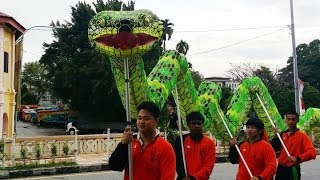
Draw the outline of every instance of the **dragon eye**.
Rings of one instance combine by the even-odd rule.
[[[104,19],[100,19],[99,23],[100,27],[103,27],[101,28],[105,27],[105,20]]]
[[[149,18],[145,17],[144,20],[144,24],[145,26],[149,26],[150,22]]]

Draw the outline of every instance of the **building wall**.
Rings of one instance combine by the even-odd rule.
[[[213,77],[209,77],[205,79],[209,82],[213,82],[215,83],[221,87],[226,87],[230,88],[233,91],[235,91],[239,85],[239,82],[233,80],[229,78],[223,78],[221,77],[217,78]]]
[[[0,31],[1,35],[0,36],[2,43],[0,46],[0,52],[2,55],[0,58],[1,66],[0,71],[1,75],[0,77],[2,81],[0,81],[0,90],[1,88],[0,94],[1,98],[0,103],[0,114],[1,114],[0,118],[1,126],[0,132],[1,134],[0,136],[1,138],[4,132],[7,134],[7,137],[12,137],[14,124],[14,118],[15,96],[14,83],[13,85],[14,79],[14,73],[15,41],[15,37],[14,33],[7,27],[2,25],[2,27],[0,27]],[[4,52],[8,52],[8,73],[4,72]],[[4,122],[4,120],[7,121],[8,122]]]

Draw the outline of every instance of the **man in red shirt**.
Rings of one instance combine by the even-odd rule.
[[[234,164],[240,163],[239,164],[238,172],[236,178],[238,180],[272,180],[276,172],[276,156],[274,151],[271,145],[266,141],[261,138],[263,138],[264,124],[260,119],[256,118],[250,118],[246,124],[246,131],[248,139],[245,141],[239,144],[239,149],[245,160],[253,176],[251,178],[246,168],[244,163],[240,157],[239,159],[239,154],[235,146],[236,142],[234,138],[230,141],[231,145],[230,144],[229,158],[231,163]]]
[[[132,144],[133,166],[133,180],[140,180],[144,179],[151,180],[173,180],[175,176],[176,161],[174,151],[171,144],[159,136],[160,132],[156,128],[159,121],[159,117],[160,111],[156,104],[152,102],[142,102],[138,108],[138,112],[137,127],[139,131],[137,137],[133,137],[133,134],[130,128],[126,128],[123,134],[122,142],[119,143],[115,150],[112,154],[109,160],[109,163],[111,170],[121,171],[125,169],[124,179],[127,180],[129,179],[128,159],[128,144],[131,140]]]
[[[316,151],[311,141],[308,136],[297,128],[297,123],[299,120],[299,115],[295,112],[288,112],[286,116],[285,122],[288,128],[289,129],[281,133],[281,137],[290,155],[288,156],[281,144],[280,140],[276,137],[272,139],[271,143],[275,151],[280,151],[278,159],[278,166],[276,175],[275,180],[298,180],[301,178],[300,167],[300,163],[316,158]],[[275,127],[275,134],[278,130]]]
[[[188,176],[186,178],[183,162],[182,155],[180,138],[178,137],[175,144],[175,148],[177,167],[178,180],[208,180],[212,172],[215,162],[215,145],[214,141],[207,137],[203,135],[202,130],[202,125],[204,121],[203,115],[199,112],[192,112],[186,116],[186,120],[190,131],[190,133],[183,136],[183,141],[186,164]]]

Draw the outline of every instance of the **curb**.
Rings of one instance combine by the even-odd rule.
[[[110,170],[110,168],[108,164],[99,164],[95,165],[84,165],[64,166],[45,168],[39,168],[20,170],[4,170],[0,171],[0,179],[17,178],[21,177],[38,176],[44,176],[51,175],[64,174],[77,173],[88,172],[99,171]]]

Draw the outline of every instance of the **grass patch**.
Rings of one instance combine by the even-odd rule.
[[[18,163],[15,166],[11,167],[7,167],[4,169],[9,170],[18,170],[31,169],[38,168],[51,167],[55,167],[60,166],[58,167],[64,166],[68,166],[77,165],[77,163],[75,162],[57,162],[59,163],[49,162],[51,163],[43,164],[35,163],[31,163],[26,165]]]

